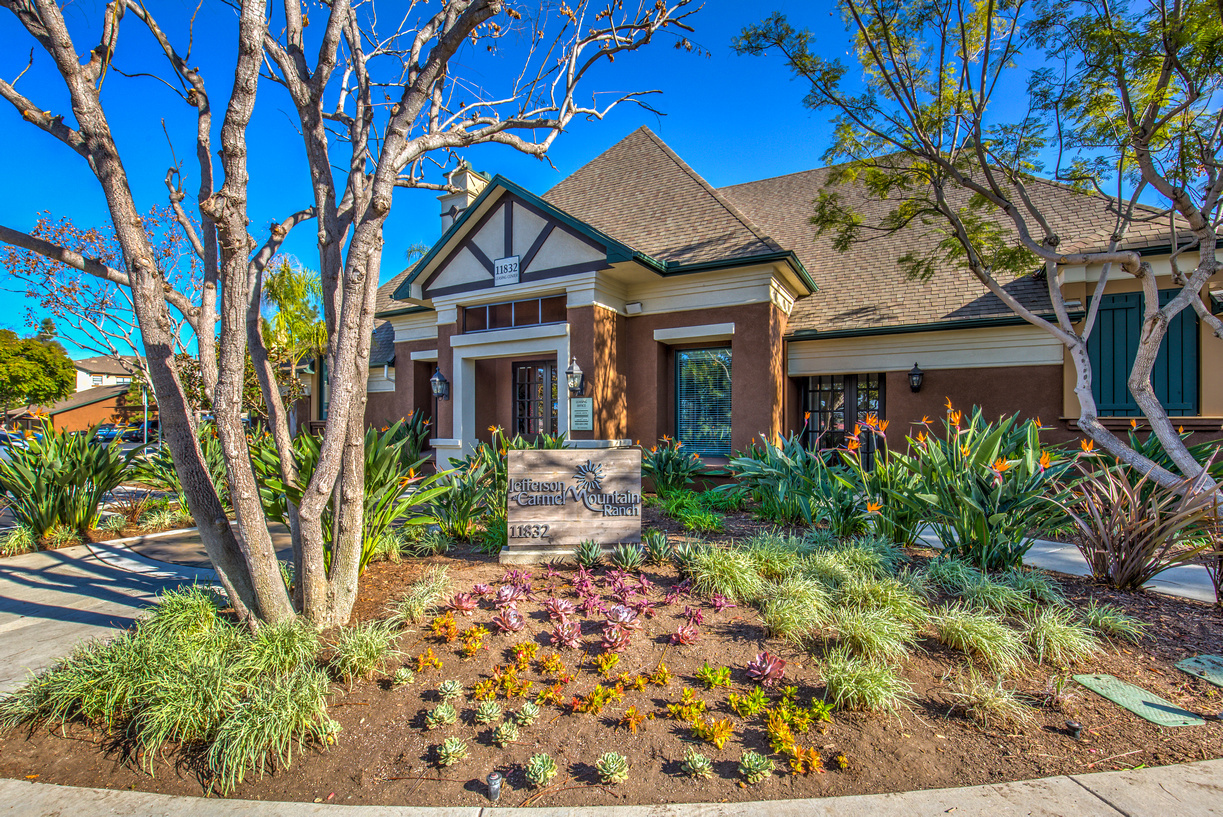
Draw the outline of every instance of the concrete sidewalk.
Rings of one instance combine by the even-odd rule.
[[[197,581],[214,582],[215,572],[171,565],[144,558],[116,542],[24,554],[0,560],[0,693],[18,688],[29,672],[40,670],[71,651],[78,642],[91,637],[110,637],[117,628],[128,628],[161,591]]]
[[[1223,814],[1223,759],[1197,763],[1140,770],[1056,777],[994,785],[888,794],[800,800],[632,806],[511,808],[354,806],[175,797],[137,792],[65,787],[12,780],[0,780],[0,815],[11,817],[38,817],[121,814],[133,817],[195,817],[235,815],[308,817],[490,817],[524,815],[535,817],[728,817],[747,814],[768,817],[917,817],[952,814],[956,817],[1018,817],[1023,814],[1056,817],[1199,817]]]

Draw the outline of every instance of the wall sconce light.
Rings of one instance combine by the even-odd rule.
[[[922,386],[924,379],[924,371],[920,369],[916,362],[914,366],[909,372],[908,375],[909,384],[912,392],[919,392]]]
[[[577,362],[575,356],[566,371],[567,385],[571,395],[575,397],[581,395],[584,390],[584,375]]]
[[[429,381],[432,393],[435,397],[444,400],[449,399],[449,382],[439,370],[435,370],[435,372]]]

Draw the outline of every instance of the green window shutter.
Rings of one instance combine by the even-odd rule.
[[[724,348],[682,350],[676,352],[676,383],[677,439],[697,454],[719,456],[731,454],[731,349]]]
[[[1171,322],[1152,371],[1152,384],[1157,396],[1170,415],[1191,416],[1199,414],[1199,332],[1198,319],[1191,305],[1176,315]],[[1178,294],[1180,290],[1162,290],[1158,295],[1161,309]]]

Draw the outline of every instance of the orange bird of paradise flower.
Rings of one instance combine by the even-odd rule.
[[[857,451],[860,447],[860,441],[855,437],[851,437],[846,440],[846,449],[849,451]]]
[[[993,463],[993,470],[998,473],[1002,473],[1008,470],[1012,467],[1010,461],[1000,458]]]
[[[869,501],[866,508],[868,513],[875,514],[879,513],[883,507],[881,502],[873,501]]]
[[[1083,451],[1089,453],[1093,452],[1094,448],[1094,441],[1086,439],[1081,442],[1081,447]]]
[[[1051,457],[1048,451],[1043,451],[1039,460],[1039,466],[1041,470],[1047,469],[1051,463]]]

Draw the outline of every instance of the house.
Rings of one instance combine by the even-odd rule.
[[[804,433],[811,445],[835,445],[868,413],[889,420],[888,443],[899,446],[922,416],[939,417],[948,398],[960,406],[981,405],[989,416],[1015,412],[1042,419],[1053,440],[1071,439],[1077,433],[1073,366],[1057,339],[1026,323],[966,272],[944,262],[929,280],[908,280],[897,261],[907,250],[937,240],[931,228],[919,226],[839,252],[808,223],[812,204],[829,176],[826,168],[715,189],[647,128],[639,128],[542,195],[462,166],[450,178],[460,191],[441,196],[443,235],[424,257],[380,288],[367,408],[368,423],[382,426],[421,408],[434,417],[438,460],[461,454],[499,425],[512,433],[566,432],[576,446],[609,446],[674,436],[705,457],[724,457],[762,435]],[[1223,344],[1187,309],[1172,325],[1156,370],[1155,387],[1177,423],[1194,432],[1217,435],[1223,422]],[[1092,344],[1098,405],[1110,424],[1126,428],[1137,411],[1125,385],[1129,350],[1135,348],[1143,298],[1137,282],[1118,276],[1109,282]],[[1115,224],[1110,201],[1049,182],[1033,184],[1032,196],[1064,222],[1070,250],[1103,247]],[[1171,288],[1166,221],[1136,224],[1127,238]],[[1051,313],[1047,280],[1029,275],[1003,284],[1037,313]],[[1066,269],[1065,292],[1079,321],[1098,268]],[[565,373],[579,369],[584,385],[570,395]],[[434,375],[447,394],[435,399],[430,382]],[[1207,287],[1223,297],[1223,277]]]
[[[134,356],[97,356],[73,361],[76,371],[76,386],[75,391],[79,392],[101,386],[124,385],[130,384],[135,373],[141,370],[141,359]]]
[[[47,406],[26,406],[9,411],[5,418],[6,424],[26,428],[39,428],[44,420],[49,421],[53,428],[62,431],[82,431],[102,423],[113,423],[126,424],[143,420],[143,408],[139,399],[129,403],[129,385],[125,383],[113,383],[78,391],[67,398]]]

